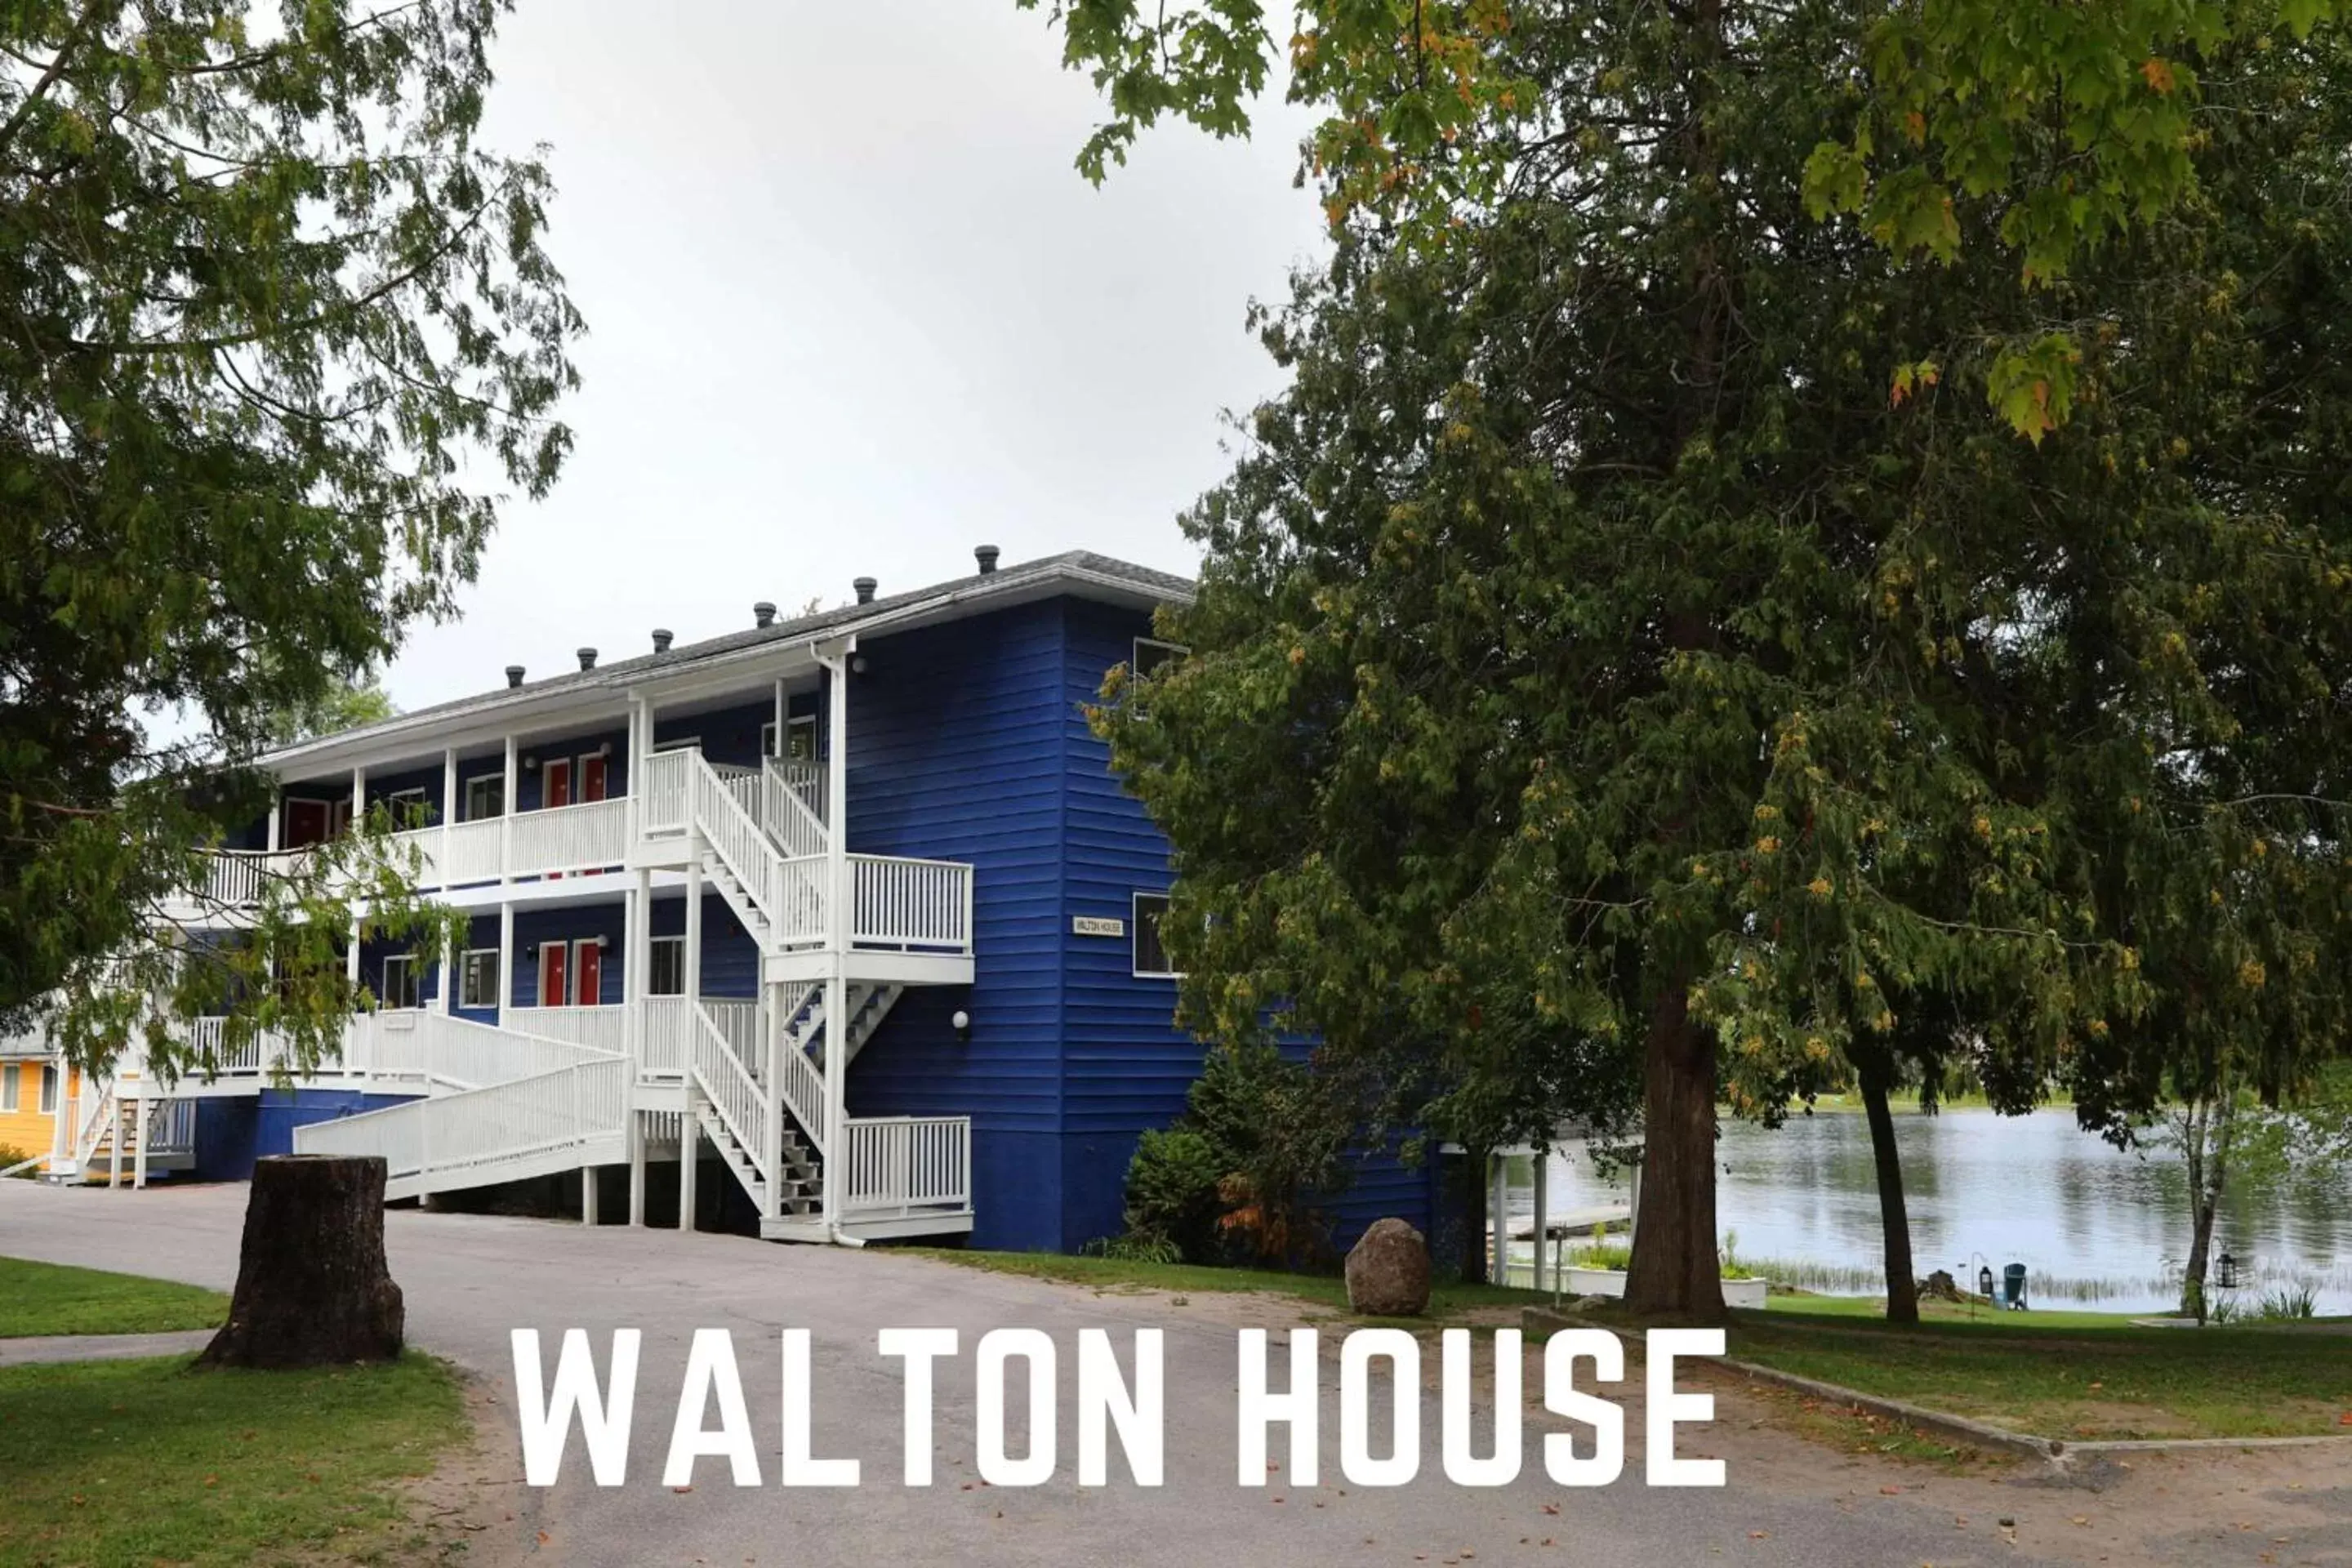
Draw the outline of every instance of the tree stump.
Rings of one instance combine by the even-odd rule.
[[[404,1311],[402,1291],[388,1275],[383,1242],[383,1196],[388,1165],[382,1157],[289,1155],[265,1157],[255,1164],[241,1247],[240,1267],[228,1321],[200,1357],[198,1364],[282,1369],[396,1359],[404,1346]]]

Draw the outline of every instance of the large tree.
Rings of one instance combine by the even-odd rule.
[[[571,440],[551,412],[576,378],[567,354],[581,325],[542,247],[550,182],[540,161],[504,157],[478,143],[493,26],[507,0],[287,0],[274,10],[238,0],[17,0],[0,13],[0,1016],[48,1008],[75,1058],[101,1070],[143,1016],[157,1068],[204,1067],[164,1020],[231,996],[248,999],[240,1027],[266,1022],[322,1045],[354,1003],[335,949],[356,912],[431,940],[382,829],[267,879],[266,908],[236,944],[170,940],[166,916],[174,889],[207,887],[206,847],[263,809],[265,787],[250,765],[284,714],[316,711],[345,672],[382,667],[416,619],[447,614],[496,521],[499,486],[536,498],[553,482]]]
[[[1199,601],[1167,626],[1193,654],[1130,691],[1116,681],[1100,721],[1177,851],[1176,910],[1165,927],[1197,1025],[1242,1033],[1279,996],[1340,1051],[1410,1078],[1435,1055],[1455,1086],[1423,1107],[1440,1121],[1513,1076],[1554,1086],[1511,1116],[1616,1110],[1637,1071],[1647,1152],[1630,1298],[1653,1310],[1717,1312],[1713,1180],[1716,1106],[1776,1115],[1791,1085],[1840,1053],[1870,1069],[1937,1014],[1969,1022],[1989,1079],[2017,1100],[2062,1078],[2095,1121],[2117,1126],[2152,1094],[2151,951],[2219,941],[2210,904],[2145,903],[2130,888],[2164,835],[2242,841],[2263,806],[2220,789],[2242,767],[2325,812],[2310,762],[2341,735],[2344,528],[2312,505],[2336,399],[2267,400],[2285,369],[2224,254],[2246,236],[2180,197],[2178,228],[2024,290],[1998,195],[1955,204],[1959,244],[1926,261],[1853,225],[1820,223],[1818,148],[1854,134],[1867,35],[1843,5],[1657,5],[1629,0],[1489,15],[1481,74],[1542,106],[1479,132],[1496,173],[1433,226],[1349,219],[1329,272],[1305,279],[1266,335],[1295,384],[1255,415],[1252,447],[1188,521],[1207,553]],[[2018,343],[2068,342],[2070,423],[2013,416]],[[2341,62],[2283,41],[2231,61],[2298,103]],[[2243,738],[2294,717],[2315,725],[2291,759],[2261,756]],[[1365,71],[1443,68],[1423,39],[1379,52]],[[2195,331],[2174,343],[2165,320],[2187,308]]]

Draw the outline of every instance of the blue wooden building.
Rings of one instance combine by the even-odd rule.
[[[89,1169],[236,1178],[260,1155],[289,1150],[383,1153],[394,1196],[455,1194],[579,1173],[587,1216],[685,1223],[730,1205],[764,1236],[791,1240],[964,1236],[991,1247],[1067,1250],[1120,1229],[1123,1174],[1139,1134],[1181,1112],[1203,1047],[1171,1024],[1175,987],[1156,938],[1169,874],[1166,843],[1116,777],[1083,712],[1112,666],[1170,656],[1151,637],[1152,610],[1190,595],[1185,580],[1081,552],[1002,568],[983,547],[973,575],[885,597],[861,578],[853,605],[791,620],[758,605],[742,632],[685,647],[656,630],[647,651],[533,679],[519,668],[489,692],[277,752],[277,807],[244,835],[180,917],[233,929],[275,858],[305,855],[378,802],[405,813],[424,887],[469,917],[466,951],[435,966],[361,933],[347,961],[382,1005],[352,1021],[340,1057],[282,1089],[269,1039],[243,1049],[213,1083],[146,1081],[135,1060],[69,1113],[77,1158]],[[1341,1240],[1381,1213],[1432,1222],[1433,1178],[1372,1157],[1336,1207]]]

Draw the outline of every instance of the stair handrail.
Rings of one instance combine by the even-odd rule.
[[[700,835],[736,879],[747,897],[772,926],[780,922],[781,900],[776,882],[782,859],[766,834],[699,752],[688,752],[688,807],[694,831]]]
[[[738,1143],[745,1150],[758,1175],[772,1188],[775,1183],[772,1138],[759,1135],[766,1121],[761,1091],[757,1080],[728,1043],[725,1034],[698,997],[691,1009],[697,1025],[688,1061],[688,1070],[698,1087]]]
[[[812,858],[826,854],[828,832],[824,820],[806,804],[786,762],[770,757],[764,765],[762,798],[766,829],[776,845],[781,847],[787,858]]]

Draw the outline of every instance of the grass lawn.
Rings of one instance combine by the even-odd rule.
[[[1941,1310],[1916,1328],[1899,1329],[1840,1312],[1786,1309],[1738,1313],[1728,1344],[1735,1358],[2032,1434],[2067,1439],[2352,1435],[2352,1334],[2234,1326],[2202,1330],[2135,1327],[2118,1315],[2073,1312],[1981,1313],[1974,1323]]]
[[[54,1335],[135,1333],[216,1328],[226,1321],[230,1302],[226,1295],[196,1287],[133,1276],[0,1258],[0,1338]]]
[[[2082,1330],[2117,1330],[2133,1328],[2138,1321],[2157,1315],[2149,1312],[2121,1313],[2087,1310],[2035,1309],[2026,1313],[2000,1311],[1979,1306],[1972,1312],[1967,1306],[1926,1299],[1919,1303],[1923,1319],[1929,1322],[1970,1322],[2020,1331],[2042,1331],[2055,1329]],[[1796,1293],[1768,1296],[1767,1311],[1798,1317],[1828,1317],[1883,1322],[1885,1304],[1883,1298]]]
[[[444,1364],[414,1353],[392,1366],[294,1372],[194,1371],[186,1357],[0,1368],[0,1477],[5,1477],[5,1508],[0,1508],[0,1564],[9,1568],[90,1563],[242,1564],[254,1562],[354,1560],[409,1542],[411,1529],[396,1481],[426,1474],[467,1429],[458,1382]]]
[[[924,1248],[916,1250],[940,1260],[989,1270],[1092,1286],[1104,1290],[1149,1290],[1283,1294],[1345,1313],[1348,1308],[1346,1287],[1340,1277],[1184,1264],[1162,1264],[1055,1254]],[[1433,1319],[1485,1308],[1515,1308],[1549,1303],[1551,1293],[1486,1284],[1437,1282],[1433,1288],[1431,1315]]]

